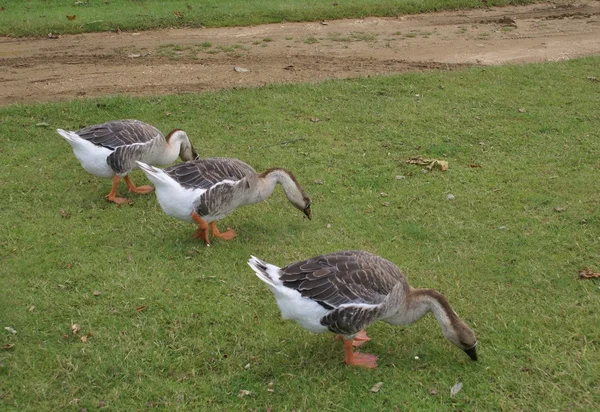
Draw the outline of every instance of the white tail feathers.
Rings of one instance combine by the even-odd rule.
[[[72,142],[82,138],[76,133],[71,131],[66,131],[62,129],[57,129],[56,131],[64,138],[69,142]]]
[[[136,161],[139,167],[146,175],[150,181],[156,185],[163,183],[168,183],[173,180],[170,176],[161,169],[155,167],[144,163],[139,161]]]
[[[251,259],[249,259],[248,263],[250,267],[254,270],[257,277],[271,287],[276,288],[282,284],[279,278],[281,274],[280,268],[274,265],[265,262],[251,255]]]

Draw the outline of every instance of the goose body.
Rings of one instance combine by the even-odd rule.
[[[136,161],[142,161],[150,164],[163,165],[171,163],[179,156],[184,160],[196,159],[197,155],[186,133],[176,128],[165,137],[156,127],[137,120],[116,120],[105,123],[84,128],[78,131],[68,131],[57,129],[58,133],[70,144],[76,157],[87,172],[93,175],[104,178],[113,178],[113,186],[111,192],[105,197],[109,200],[118,203],[123,203],[129,200],[116,196],[116,189],[121,177],[125,178],[130,192],[147,193],[153,189],[149,186],[136,187],[128,176],[130,172],[138,167]]]
[[[363,251],[349,250],[332,253],[293,263],[281,268],[252,256],[248,264],[273,293],[283,318],[293,320],[309,331],[315,333],[330,331],[339,335],[344,340],[346,364],[375,368],[377,356],[352,351],[352,347],[370,339],[364,333],[365,328],[379,320],[394,325],[407,325],[415,322],[431,311],[439,324],[446,339],[466,352],[473,360],[477,360],[475,348],[477,342],[474,333],[454,312],[443,295],[433,290],[412,288],[403,274],[391,261]]]
[[[196,222],[199,226],[193,237],[201,237],[209,245],[208,225],[210,225],[214,236],[224,239],[231,239],[237,235],[231,228],[222,233],[217,230],[215,222],[227,216],[239,207],[260,202],[270,196],[277,184],[281,184],[290,202],[310,219],[311,215],[310,205],[311,201],[292,173],[284,169],[274,168],[259,174],[250,166],[240,160],[231,158],[210,158],[195,160],[177,164],[163,170],[138,161],[140,168],[155,185],[157,198],[161,207],[166,214],[188,222]]]

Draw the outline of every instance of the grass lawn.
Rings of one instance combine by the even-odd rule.
[[[20,36],[33,35],[46,35],[50,32],[60,34],[115,30],[143,30],[172,27],[214,27],[248,25],[267,23],[278,23],[284,21],[314,21],[344,18],[358,18],[366,16],[395,16],[403,14],[449,9],[483,7],[533,3],[540,0],[490,0],[484,5],[478,0],[354,0],[350,1],[318,0],[296,0],[292,2],[279,0],[258,0],[238,1],[206,0],[199,2],[184,0],[52,0],[24,0],[18,1],[0,0],[0,35]]]
[[[600,272],[600,200],[598,193],[600,169],[600,57],[559,63],[410,74],[292,86],[278,86],[195,95],[141,98],[117,97],[41,105],[17,105],[0,109],[0,183],[4,200],[0,213],[0,259],[2,263],[0,322],[0,401],[3,410],[139,410],[155,406],[171,410],[395,410],[592,410],[600,401],[600,280],[578,280],[578,271],[586,267]],[[281,165],[293,170],[314,201],[312,222],[288,204],[280,188],[267,202],[240,209],[219,224],[237,230],[239,237],[229,242],[215,241],[210,249],[191,237],[194,226],[163,215],[154,195],[132,195],[134,205],[119,207],[104,200],[111,181],[88,176],[54,128],[71,129],[116,118],[136,118],[153,123],[165,132],[175,127],[186,129],[202,156],[235,156],[260,169]],[[293,323],[282,321],[272,295],[246,264],[250,253],[277,265],[349,247],[378,253],[399,265],[414,286],[439,289],[479,337],[479,362],[474,362],[444,339],[432,316],[406,329],[377,323],[368,330],[373,339],[364,350],[381,356],[378,370],[345,367],[341,343],[330,334],[312,335]],[[424,171],[404,161],[417,155],[449,161],[449,171]],[[464,388],[452,399],[449,388],[461,381]],[[147,183],[139,170],[132,175],[137,184]],[[378,394],[369,391],[377,382],[384,382]],[[72,334],[72,324],[81,325],[78,334]]]

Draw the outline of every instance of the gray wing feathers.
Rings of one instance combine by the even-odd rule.
[[[238,181],[247,176],[252,176],[256,175],[255,169],[240,160],[228,158],[210,158],[186,162],[175,165],[165,169],[165,172],[185,188],[197,188],[208,189],[220,182],[224,180]]]
[[[379,319],[381,312],[381,307],[373,305],[355,306],[347,306],[338,308],[330,312],[321,319],[320,323],[334,333],[340,334],[348,336],[353,335],[375,322]]]
[[[107,158],[108,165],[118,174],[125,174],[137,167],[136,160],[142,159],[147,148],[146,145],[140,144],[134,144],[136,145],[122,146],[117,147]]]
[[[343,251],[326,255],[318,256],[309,260],[293,263],[281,269],[283,274],[280,279],[285,286],[296,290],[306,297],[314,300],[327,309],[335,309],[343,305],[354,304],[367,304],[376,305],[381,304],[397,283],[402,282],[408,286],[404,277],[397,267],[390,262],[378,256],[362,251]]]
[[[145,143],[155,139],[158,136],[164,138],[161,132],[153,126],[137,120],[117,120],[84,128],[76,132],[81,138],[91,142],[96,145],[104,147],[113,150],[119,147],[139,143]]]

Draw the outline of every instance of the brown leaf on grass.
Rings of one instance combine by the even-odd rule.
[[[273,382],[269,382],[267,385],[267,391],[273,393],[274,391],[274,384]]]
[[[374,393],[378,393],[380,391],[381,387],[383,384],[383,382],[377,382],[370,390],[370,392]]]
[[[89,338],[93,336],[94,335],[90,332],[85,335],[81,336],[80,339],[83,343],[86,343],[87,342]]]
[[[438,394],[436,390],[432,388],[430,388],[429,391],[430,394],[434,396],[437,396]]]
[[[600,273],[594,272],[588,267],[579,272],[580,279],[585,279],[600,278]]]
[[[16,344],[9,343],[4,345],[1,348],[4,350],[8,350],[14,347],[15,345]]]
[[[180,19],[184,17],[184,16],[183,12],[179,11],[175,11],[173,12],[176,17]]]
[[[146,309],[148,307],[146,306],[140,306],[136,308],[136,311],[140,312]]]
[[[67,17],[66,15],[67,19],[71,21],[76,19],[76,15],[67,15]]]
[[[17,334],[17,331],[13,328],[9,326],[5,327],[4,329],[13,334]]]
[[[72,323],[71,328],[73,334],[77,334],[80,330],[80,325],[78,324],[73,324]]]
[[[241,398],[245,396],[248,396],[252,394],[252,392],[244,389],[243,389],[239,391],[238,396],[239,397]]]
[[[519,107],[518,112],[522,113],[526,113],[526,109],[524,108],[520,108]]]
[[[68,218],[69,217],[69,213],[64,210],[66,209],[61,208],[59,211],[60,216],[64,218]]]
[[[58,34],[48,33],[48,38],[51,39],[58,39],[60,36]]]
[[[468,167],[473,168],[481,168],[482,166],[480,164],[472,163],[468,165]]]
[[[446,171],[449,166],[447,161],[440,160],[436,159],[424,159],[423,157],[418,156],[412,157],[406,160],[406,163],[419,165],[424,166],[431,171],[435,167],[439,167],[442,171]]]
[[[71,269],[72,265],[72,263],[71,265],[70,263],[66,265],[67,270],[68,269]]]
[[[99,296],[103,293],[102,292],[98,290],[94,290],[93,293],[94,296]]]
[[[309,120],[312,122],[319,122],[320,120],[320,119],[316,117],[313,117]]]

